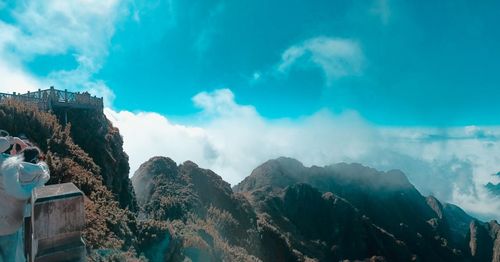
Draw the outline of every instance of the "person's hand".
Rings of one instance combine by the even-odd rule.
[[[29,146],[21,139],[17,137],[13,137],[9,136],[8,138],[10,143],[12,146],[12,148],[10,152],[10,155],[15,155],[22,151],[25,148]]]

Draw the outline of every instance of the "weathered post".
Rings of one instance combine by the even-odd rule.
[[[31,243],[30,262],[38,262],[81,261],[85,261],[86,254],[85,245],[82,239],[81,231],[84,229],[84,195],[73,183],[65,183],[37,188],[33,190],[31,202],[32,203],[31,222]]]

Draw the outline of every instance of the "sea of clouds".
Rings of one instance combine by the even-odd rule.
[[[201,109],[200,113],[192,116],[192,121],[184,121],[198,124],[194,125],[179,124],[157,113],[120,111],[106,108],[104,113],[119,129],[124,138],[124,149],[130,155],[131,175],[144,162],[156,155],[167,156],[180,163],[187,160],[192,160],[202,167],[212,169],[230,183],[234,185],[250,174],[255,167],[269,159],[285,156],[296,158],[308,166],[315,165],[322,166],[339,162],[358,162],[382,170],[399,169],[406,173],[412,183],[425,195],[431,194],[443,200],[457,204],[471,212],[485,218],[497,218],[500,213],[500,204],[485,190],[484,185],[489,182],[499,182],[495,173],[499,171],[498,164],[500,160],[499,127],[483,127],[471,126],[447,128],[391,127],[377,126],[365,120],[354,111],[335,114],[327,110],[321,110],[314,114],[297,119],[265,119],[253,106],[236,104],[233,93],[228,89],[220,89],[209,93],[203,92],[193,97],[193,103]]]

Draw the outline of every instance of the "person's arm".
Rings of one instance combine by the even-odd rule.
[[[0,171],[2,174],[1,178],[3,181],[5,191],[10,195],[18,199],[28,199],[31,195],[31,191],[36,187],[41,186],[49,180],[49,171],[47,166],[43,161],[35,164],[23,162],[22,156],[13,156],[5,160],[0,167]]]
[[[1,178],[3,183],[4,189],[7,194],[15,198],[20,199],[27,199],[31,196],[31,192],[27,192],[23,189],[18,181],[20,164],[22,163],[22,156],[12,156],[3,161],[0,169],[0,173],[2,174]]]
[[[50,177],[49,172],[49,168],[45,162],[39,162],[35,164],[34,163],[22,162],[19,169],[19,181],[21,185],[29,188],[33,188],[38,186],[43,185],[48,181]]]

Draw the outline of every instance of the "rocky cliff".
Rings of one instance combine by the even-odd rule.
[[[115,196],[122,208],[127,208],[136,212],[137,206],[132,185],[128,177],[129,171],[128,155],[123,150],[123,140],[117,128],[113,127],[111,123],[102,112],[98,112],[94,110],[84,110],[66,109],[65,112],[55,111],[54,114],[59,117],[61,123],[63,121],[62,114],[66,114],[67,120],[69,122],[71,136],[75,144],[85,151],[100,168],[100,175],[104,184]]]

